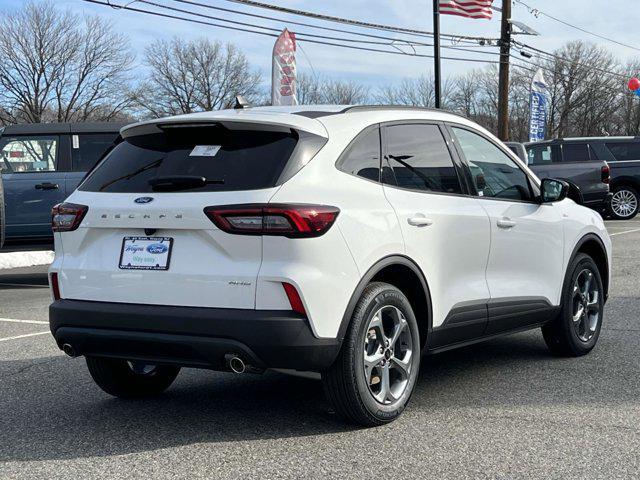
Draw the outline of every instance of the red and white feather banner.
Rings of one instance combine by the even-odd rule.
[[[476,19],[492,19],[492,8],[491,8],[493,0],[440,0],[439,5],[439,10],[440,14],[455,15]]]
[[[276,106],[281,105],[297,105],[296,86],[296,61],[295,57],[296,49],[296,43],[295,34],[285,29],[275,43],[273,51],[272,68],[272,105]]]

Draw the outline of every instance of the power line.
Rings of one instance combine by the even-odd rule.
[[[390,46],[395,48],[399,45],[394,45],[395,43],[404,44],[411,46],[415,45],[429,47],[434,45],[429,43],[379,36],[372,36],[376,38],[387,40],[383,41],[362,40],[340,37],[328,36],[296,31],[296,36],[308,37],[326,40],[365,44]],[[280,33],[281,29],[223,18],[161,4],[148,0],[137,0],[137,2],[168,10],[185,14],[246,27],[261,29],[270,31]],[[471,52],[486,55],[494,55],[496,52],[488,52],[476,51],[466,48],[451,46],[442,46],[445,48],[454,50]],[[207,5],[187,0],[172,0],[176,2],[207,7]],[[349,34],[354,33],[344,30],[337,30]],[[226,9],[224,10],[233,12],[233,10]],[[129,4],[122,7],[126,9]],[[360,35],[369,36],[366,33]],[[273,20],[283,21],[278,19]]]
[[[280,34],[281,29],[272,27],[248,23],[209,15],[166,5],[161,4],[148,0],[137,0],[137,2],[172,11],[217,21],[253,28],[261,29],[271,31]],[[342,41],[347,42],[368,44],[377,45],[390,45],[390,43],[397,40],[389,38],[386,42],[352,39],[314,34],[309,33],[295,32],[299,35],[327,40]],[[429,44],[415,43],[418,45],[427,45]]]
[[[176,15],[141,9],[136,7],[129,6],[130,4],[120,6],[110,3],[110,0],[84,0],[85,2],[127,10],[151,15],[160,17],[174,19],[204,25],[231,30],[257,34],[274,38],[278,37],[278,34],[254,30],[237,26],[232,26],[189,18],[181,17]],[[399,51],[384,50],[352,45],[348,45],[324,41],[298,37],[298,40],[310,43],[332,46],[357,50],[374,52],[423,58],[433,58],[433,56],[429,55]],[[481,63],[500,63],[497,61],[486,60],[471,58],[448,57],[441,57],[444,59],[458,61]],[[138,2],[148,3],[145,0],[138,0]]]
[[[316,25],[309,23],[292,20],[286,20],[282,18],[248,12],[206,4],[191,0],[172,0],[175,2],[208,9],[220,11],[245,16],[284,23],[290,25],[296,25],[311,28],[337,32],[357,36],[387,40],[401,41],[407,43],[413,43],[428,46],[432,45],[417,42],[400,38],[395,38],[367,33],[351,31],[343,29],[331,27],[324,25]],[[485,47],[491,45],[475,45],[478,41],[473,41],[465,40],[465,43],[474,44],[474,47]]]
[[[307,11],[278,6],[253,0],[226,0],[224,1],[265,9],[272,10],[293,15],[302,16],[316,19],[366,28],[397,32],[406,33],[410,33],[416,35],[433,37],[433,32],[426,31],[393,26],[389,25],[366,22],[340,17],[325,15]],[[479,37],[441,33],[442,38],[443,37],[477,41],[495,41],[495,39],[483,37]]]
[[[511,54],[512,58],[525,63],[534,67],[535,68],[528,67],[521,64],[513,64],[516,66],[523,69],[527,70],[531,72],[535,72],[539,69],[545,70],[553,75],[559,75],[565,78],[570,78],[568,74],[554,70],[546,66],[538,64],[530,60],[519,57],[515,54]],[[623,77],[626,79],[623,75],[613,72],[605,70],[599,69],[602,73],[610,75],[612,77]]]
[[[565,62],[597,71],[603,73],[622,78],[626,80],[627,76],[623,74],[600,68],[596,66],[581,62],[571,60],[560,55],[542,50],[520,42],[514,41],[512,43],[517,46],[522,48],[527,49],[542,55],[546,55],[548,59],[553,58]]]
[[[517,3],[522,5],[529,10],[530,13],[537,17],[540,15],[542,15],[550,19],[560,23],[564,25],[582,32],[627,48],[634,49],[632,50],[640,51],[640,48],[627,44],[623,43],[619,41],[602,35],[585,29],[581,27],[570,23],[531,6],[520,0],[513,0]]]

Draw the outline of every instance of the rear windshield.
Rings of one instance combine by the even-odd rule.
[[[180,189],[191,192],[204,191],[226,191],[263,189],[275,186],[299,139],[294,132],[278,132],[251,130],[230,130],[221,125],[203,127],[169,128],[163,132],[127,138],[113,149],[80,186],[79,190],[95,192],[130,193],[145,193],[154,191],[153,183],[170,178],[203,177],[207,184],[192,184]]]

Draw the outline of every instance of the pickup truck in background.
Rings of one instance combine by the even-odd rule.
[[[522,144],[508,141],[506,145],[527,164],[539,178],[555,178],[565,180],[578,189],[580,193],[574,192],[574,196],[579,196],[582,204],[589,207],[602,212],[607,211],[611,197],[609,184],[610,178],[610,168],[607,162],[591,145],[588,139],[560,139],[548,141]]]
[[[609,212],[612,218],[627,220],[636,216],[640,210],[640,137],[602,137],[588,139],[589,143],[602,159],[607,161],[611,169],[611,180],[610,185],[612,195]]]
[[[53,124],[25,124],[8,126],[0,131],[0,176],[2,184],[0,188],[0,200],[4,209],[4,216],[0,207],[0,242],[4,239],[4,250],[24,247],[51,248],[53,237],[51,230],[51,210],[54,205],[61,202],[74,191],[85,175],[114,144],[124,123],[57,123]],[[1,194],[4,190],[4,200]]]

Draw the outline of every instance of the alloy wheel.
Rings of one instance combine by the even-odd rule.
[[[618,216],[624,218],[632,216],[638,208],[638,200],[633,192],[625,189],[620,189],[613,194],[611,201],[611,210]]]
[[[590,341],[595,334],[600,318],[600,294],[597,282],[592,271],[588,269],[584,269],[577,276],[573,289],[573,327],[579,339],[584,342]]]
[[[413,370],[414,359],[413,350],[413,342],[410,329],[404,314],[396,307],[387,305],[381,308],[373,315],[369,323],[364,341],[364,352],[363,356],[365,380],[371,394],[377,402],[386,405],[392,404],[401,398],[409,383]]]

